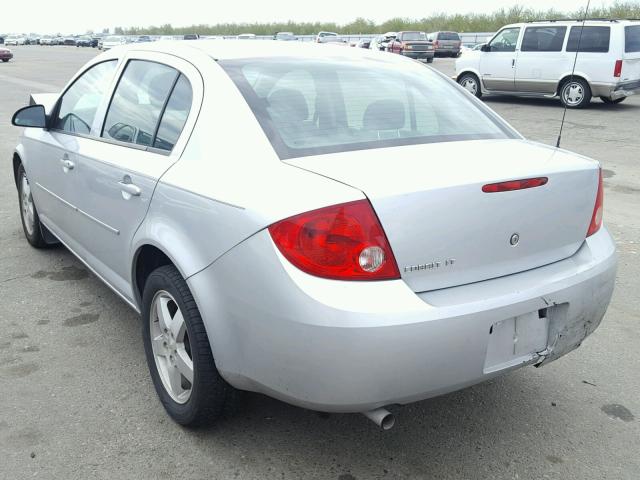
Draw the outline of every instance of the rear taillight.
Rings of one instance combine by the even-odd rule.
[[[618,60],[615,62],[614,71],[614,77],[621,77],[623,62],[623,60]]]
[[[325,278],[343,280],[384,280],[400,278],[398,267],[383,229],[368,200],[360,200],[323,208],[291,217],[273,224],[269,228],[270,235],[281,253],[291,263],[306,273]]]
[[[602,172],[600,169],[599,175],[598,186],[595,204],[590,224],[586,236],[588,237],[594,234],[601,228],[603,220],[603,185]]]

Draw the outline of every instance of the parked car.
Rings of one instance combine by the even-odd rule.
[[[252,33],[244,33],[237,36],[238,41],[239,40],[254,40],[256,39],[256,35]]]
[[[13,54],[11,50],[9,49],[0,47],[0,60],[5,63],[12,59],[13,58]]]
[[[324,44],[333,44],[343,46],[349,46],[349,43],[343,37],[339,36],[335,36],[331,35],[332,36],[327,36],[323,37],[319,43]]]
[[[456,63],[456,80],[465,88],[478,97],[484,94],[518,95],[542,97],[559,97],[562,103],[569,108],[582,108],[588,105],[593,97],[599,97],[606,103],[619,103],[635,93],[640,93],[640,21],[614,20],[590,20],[582,27],[582,22],[563,21],[522,23],[505,26],[479,51],[475,51],[458,59]],[[576,58],[579,41],[580,51]]]
[[[184,40],[197,40],[201,37],[197,34],[186,34],[181,38]]]
[[[77,38],[72,36],[70,36],[64,38],[62,45],[69,46],[75,46],[76,44]]]
[[[91,47],[94,48],[98,47],[99,44],[102,38],[103,37],[98,36],[94,36],[92,37],[91,38]]]
[[[0,45],[4,44],[4,36],[1,36],[0,34]]]
[[[37,35],[31,34],[26,37],[25,44],[28,45],[39,45],[40,41],[40,37]]]
[[[297,37],[291,32],[277,32],[274,36],[274,40],[281,41],[296,41]]]
[[[112,48],[117,46],[127,44],[125,36],[107,36],[102,39],[102,44],[98,46],[101,50],[106,51]]]
[[[13,45],[17,46],[26,44],[26,37],[22,35],[10,35],[5,38],[5,40],[4,44],[8,46],[9,45]]]
[[[61,36],[57,36],[56,39],[56,45],[64,45],[65,38]]]
[[[333,32],[321,31],[316,35],[315,42],[318,43],[325,43],[329,41],[331,37],[339,37],[338,33]]]
[[[372,40],[369,49],[375,50],[386,51],[389,43],[394,40],[396,36],[396,32],[389,32],[377,37]]]
[[[43,45],[50,45],[48,46],[54,45],[57,43],[55,39],[56,38],[51,35],[43,35],[40,40],[40,44]]]
[[[136,37],[134,41],[134,43],[147,43],[152,41],[151,37],[147,35],[141,35],[137,37]]]
[[[432,63],[434,58],[434,44],[428,40],[424,32],[414,31],[402,31],[397,33],[396,37],[389,42],[387,46],[387,51],[430,63]]]
[[[79,47],[91,47],[92,45],[92,38],[88,36],[80,36],[75,39],[76,41],[76,46]]]
[[[142,316],[144,346],[152,380],[165,410],[180,424],[193,425],[213,421],[237,401],[236,389],[256,391],[306,408],[335,412],[363,412],[386,429],[394,422],[385,405],[410,403],[471,385],[526,365],[544,366],[576,348],[598,327],[612,296],[616,269],[615,242],[602,224],[603,198],[602,175],[597,161],[526,140],[494,112],[439,73],[402,56],[356,49],[324,50],[298,42],[195,42],[187,49],[177,43],[159,42],[144,47],[115,49],[94,58],[76,74],[60,94],[32,94],[32,105],[15,112],[12,124],[24,127],[14,152],[13,167],[24,234],[34,248],[60,241]]]
[[[433,42],[436,56],[445,56],[456,57],[460,55],[462,42],[458,33],[449,31],[441,31],[437,32],[428,33],[428,39]]]
[[[361,39],[356,43],[356,47],[359,48],[370,49],[371,39]]]

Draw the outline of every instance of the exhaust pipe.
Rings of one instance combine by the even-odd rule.
[[[395,419],[394,415],[384,408],[379,408],[361,413],[368,418],[381,428],[384,430],[388,430],[392,428],[395,423]]]

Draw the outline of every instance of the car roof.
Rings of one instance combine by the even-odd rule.
[[[553,25],[568,26],[578,26],[582,25],[583,21],[582,19],[563,19],[561,20],[546,20],[526,22],[517,23],[506,25],[498,30],[509,27],[536,26],[549,26]],[[618,25],[640,24],[640,19],[588,19],[584,22],[586,26]]]
[[[178,56],[187,55],[195,49],[200,51],[217,60],[225,60],[255,58],[299,57],[325,59],[334,58],[338,55],[344,58],[374,58],[379,61],[386,58],[388,62],[398,62],[399,56],[373,50],[349,48],[312,42],[278,42],[271,40],[256,40],[252,42],[231,39],[223,40],[209,40],[205,39],[192,42],[165,40],[143,44],[130,44],[121,46],[115,51],[130,50],[150,51],[174,54]]]

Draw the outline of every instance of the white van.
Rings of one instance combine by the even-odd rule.
[[[468,52],[456,61],[456,78],[459,84],[478,97],[489,94],[547,97],[558,97],[568,108],[582,108],[589,104],[592,97],[599,97],[606,103],[620,103],[628,96],[640,92],[640,21],[626,20],[587,20],[583,30],[581,20],[571,21],[545,21],[514,24],[503,27],[493,38],[478,51]],[[579,48],[574,75],[571,74],[579,43]]]

